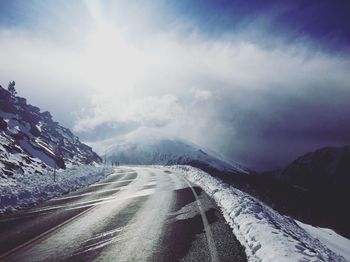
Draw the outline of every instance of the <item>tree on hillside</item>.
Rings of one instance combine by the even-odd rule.
[[[8,87],[8,91],[13,95],[16,95],[17,93],[15,86],[15,81],[9,81]]]

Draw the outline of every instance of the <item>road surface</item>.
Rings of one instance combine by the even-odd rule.
[[[33,208],[0,218],[0,261],[6,261],[246,261],[244,250],[235,237],[214,202],[198,187],[193,186],[179,174],[161,168],[143,167],[120,167],[115,169],[114,173],[103,180],[86,188],[50,200]]]

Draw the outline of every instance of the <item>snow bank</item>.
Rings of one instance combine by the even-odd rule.
[[[75,167],[57,172],[56,175],[56,182],[53,181],[53,173],[24,175],[22,174],[16,174],[8,178],[0,178],[0,213],[11,212],[19,208],[29,206],[34,204],[85,186],[91,184],[112,173],[112,167],[99,167],[80,165],[82,166]]]
[[[348,261],[350,261],[350,239],[348,239],[338,234],[334,231],[330,229],[326,228],[321,228],[306,224],[299,221],[295,220],[297,224],[310,234],[312,236],[318,239],[329,248],[334,252],[342,256]]]
[[[224,183],[219,180],[200,170],[189,166],[173,166],[168,168],[184,175],[188,180],[202,188],[207,194],[213,198],[221,209],[227,222],[228,222],[237,238],[245,248],[249,261],[345,261],[344,259],[333,252],[321,243],[319,240],[312,237],[303,229],[296,224],[293,220],[280,214],[249,195]]]

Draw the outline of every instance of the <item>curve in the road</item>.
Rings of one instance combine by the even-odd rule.
[[[144,167],[125,167],[116,169],[116,173],[89,187],[49,201],[34,208],[8,217],[0,218],[0,228],[7,232],[8,236],[0,235],[0,248],[3,244],[0,260],[17,261],[149,261],[246,261],[244,250],[232,233],[231,229],[225,222],[217,206],[200,188],[194,187],[180,175],[160,168]],[[17,238],[24,238],[20,242]]]

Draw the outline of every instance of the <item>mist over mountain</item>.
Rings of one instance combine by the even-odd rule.
[[[113,163],[117,162],[128,165],[175,165],[180,164],[198,166],[205,166],[210,167],[219,171],[243,174],[248,174],[251,172],[237,163],[228,160],[219,154],[209,149],[201,147],[193,143],[176,137],[168,136],[162,133],[153,130],[145,129],[141,129],[136,132],[120,137],[112,138],[97,142],[90,143],[106,160]]]

